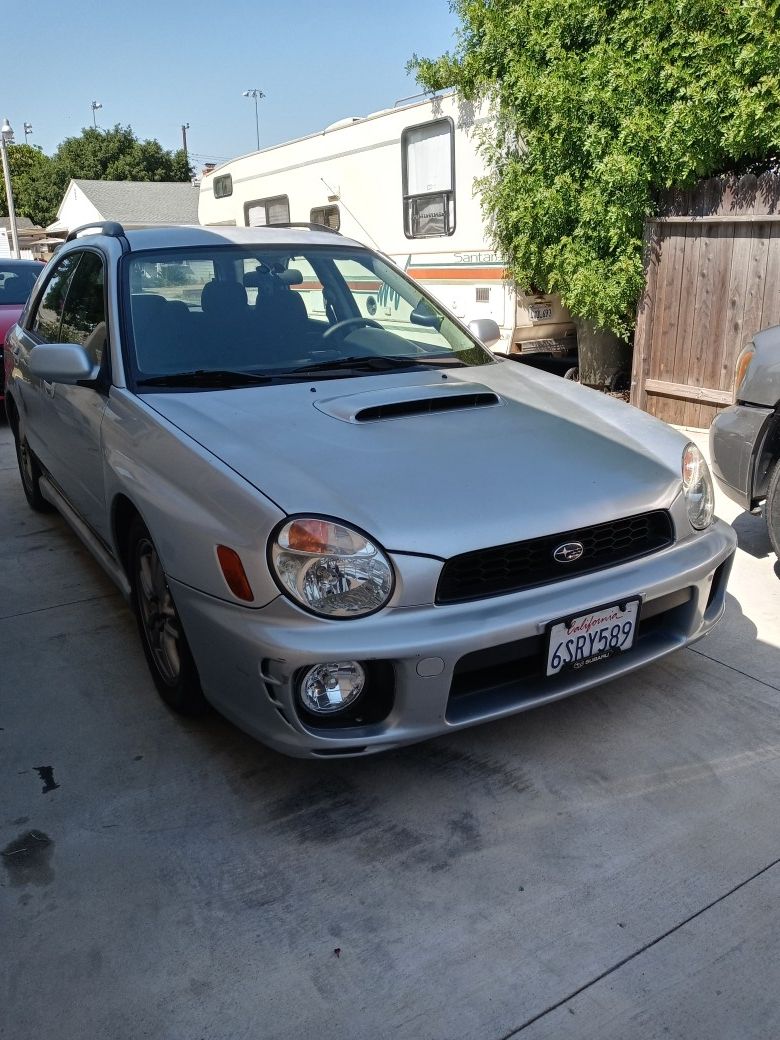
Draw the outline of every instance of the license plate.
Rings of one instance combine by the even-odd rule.
[[[562,621],[552,623],[549,627],[549,635],[547,661],[547,676],[556,675],[564,669],[578,669],[629,650],[634,642],[640,599],[634,599],[627,602],[606,607]]]
[[[532,321],[540,321],[549,319],[552,315],[552,307],[544,305],[532,305],[528,307],[529,312],[529,316]]]

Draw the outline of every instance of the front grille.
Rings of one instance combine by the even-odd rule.
[[[603,569],[659,551],[673,543],[673,529],[670,515],[665,511],[660,510],[587,527],[463,554],[445,562],[438,584],[436,602],[441,604],[461,602],[503,594],[563,580],[576,575]],[[584,551],[578,560],[566,563],[557,562],[552,555],[558,547],[568,542],[581,542]]]
[[[460,658],[455,667],[445,716],[448,723],[461,723],[487,717],[493,714],[549,700],[571,692],[593,675],[607,676],[628,659],[637,663],[648,661],[684,643],[691,628],[696,591],[693,587],[687,587],[643,603],[640,609],[634,646],[627,652],[589,665],[581,671],[565,670],[553,676],[546,676],[548,636],[539,635],[470,653]]]

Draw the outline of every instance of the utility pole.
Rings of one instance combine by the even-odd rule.
[[[190,123],[186,123],[181,125],[182,139],[182,147],[184,152],[185,158],[185,162],[189,170],[188,152],[187,137],[187,131],[190,127]]]
[[[28,144],[27,139],[30,134],[32,134],[33,130],[32,124],[28,122],[24,122],[23,127],[25,138],[25,144]]]
[[[103,106],[102,103],[95,100],[91,101],[91,106],[93,117],[93,128],[96,128],[96,112],[98,109],[102,109]]]

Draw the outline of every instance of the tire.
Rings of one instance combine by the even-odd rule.
[[[198,715],[207,710],[208,705],[203,695],[196,667],[156,549],[149,533],[142,521],[137,517],[132,523],[128,538],[128,555],[133,607],[146,660],[156,687],[163,701],[175,712],[185,715]]]
[[[608,384],[609,391],[615,393],[624,393],[630,389],[631,379],[630,373],[624,370],[617,370],[611,377]]]
[[[17,460],[24,494],[31,509],[40,513],[52,512],[54,507],[43,497],[40,489],[41,467],[25,438],[17,428],[15,432],[15,444]]]
[[[764,512],[771,544],[776,555],[780,558],[780,459],[775,461],[767,492]]]

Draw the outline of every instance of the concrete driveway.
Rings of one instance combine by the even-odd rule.
[[[740,543],[726,619],[709,639],[622,682],[495,724],[366,761],[289,761],[265,749],[217,717],[185,723],[165,710],[149,679],[128,608],[61,519],[30,513],[19,486],[10,431],[0,424],[0,1034],[3,1038],[205,1040],[496,1040],[545,1038],[763,1040],[780,1032],[780,579],[761,522],[720,501],[722,515],[735,521]]]

